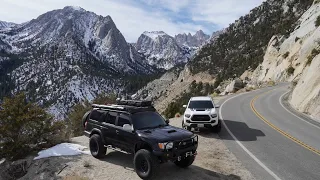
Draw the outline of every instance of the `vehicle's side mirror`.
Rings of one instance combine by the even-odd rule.
[[[217,104],[216,103],[215,108],[220,108],[220,106],[221,105]]]
[[[170,123],[170,120],[168,119],[164,121],[168,124]]]
[[[183,108],[187,108],[187,105],[183,105]]]
[[[133,126],[128,124],[124,124],[123,127],[124,130],[129,132],[133,132]]]

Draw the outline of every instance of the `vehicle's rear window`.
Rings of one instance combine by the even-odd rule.
[[[203,100],[205,101],[190,101],[188,108],[195,109],[209,109],[214,108],[214,106],[212,102],[213,101],[207,101]]]

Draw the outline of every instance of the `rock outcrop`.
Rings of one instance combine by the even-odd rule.
[[[255,70],[250,78],[252,82],[262,82],[273,81],[277,82],[284,81],[292,81],[295,86],[289,101],[293,107],[302,112],[307,113],[316,118],[320,119],[320,74],[320,58],[318,55],[320,52],[320,27],[316,26],[317,17],[320,17],[320,3],[314,3],[302,16],[299,20],[299,23],[295,30],[287,37],[282,35],[276,35],[272,37],[267,48],[264,60]]]

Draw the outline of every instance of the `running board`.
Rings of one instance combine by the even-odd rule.
[[[104,147],[107,147],[108,149],[112,149],[112,150],[120,152],[126,154],[132,154],[130,153],[129,153],[118,148],[115,148],[110,145]]]

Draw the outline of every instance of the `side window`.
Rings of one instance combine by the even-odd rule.
[[[105,122],[111,124],[115,125],[116,120],[117,116],[117,113],[111,112],[109,112],[105,119]]]
[[[105,113],[102,111],[97,110],[93,110],[90,114],[90,119],[101,122],[103,121],[104,115]]]
[[[117,126],[122,127],[123,127],[124,124],[128,124],[131,125],[131,124],[128,117],[123,115],[120,115],[118,118]]]

